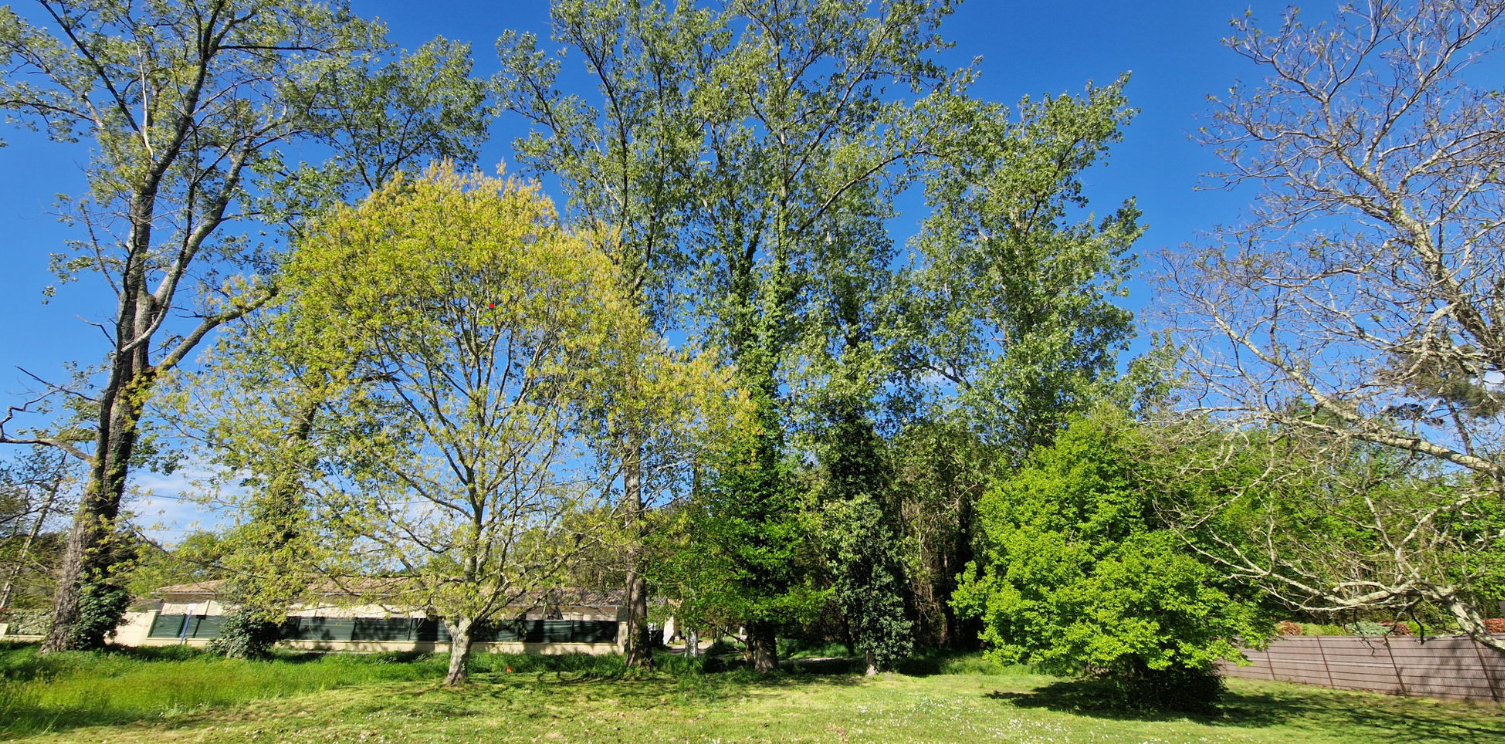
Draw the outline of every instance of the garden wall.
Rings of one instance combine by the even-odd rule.
[[[1253,666],[1221,665],[1226,677],[1282,681],[1416,697],[1433,697],[1500,702],[1505,699],[1505,656],[1465,636],[1419,638],[1404,636],[1281,636],[1264,651],[1244,651]]]
[[[423,618],[393,617],[317,617],[292,616],[283,624],[281,645],[287,648],[322,651],[447,653],[450,637],[443,624]],[[521,620],[497,623],[476,633],[474,650],[480,652],[555,654],[577,653],[592,654],[620,653],[625,624],[617,621],[581,620]],[[111,642],[122,646],[207,645],[218,636],[222,615],[161,614],[153,611],[128,613]],[[42,635],[9,633],[10,627],[0,623],[0,641],[40,642]]]

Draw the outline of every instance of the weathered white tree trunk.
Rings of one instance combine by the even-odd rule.
[[[1453,597],[1445,603],[1448,610],[1459,623],[1461,629],[1476,641],[1500,653],[1505,655],[1505,641],[1489,633],[1482,618],[1473,604],[1457,597]]]

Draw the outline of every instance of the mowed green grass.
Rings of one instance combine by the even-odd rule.
[[[869,679],[828,666],[823,674],[797,670],[764,678],[742,671],[698,672],[673,659],[668,670],[636,675],[625,673],[618,658],[478,657],[473,682],[461,690],[442,689],[443,659],[423,656],[296,656],[269,662],[232,662],[182,650],[36,657],[31,647],[0,647],[0,740],[76,742],[673,742],[1133,742],[1505,742],[1505,714],[1499,706],[1419,700],[1234,679],[1220,710],[1201,716],[1132,713],[1098,706],[1090,685],[1051,679],[1020,668],[1002,669],[972,660],[917,666],[917,675],[889,674]]]

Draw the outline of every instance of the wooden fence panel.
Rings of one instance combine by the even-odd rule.
[[[1245,651],[1251,666],[1221,665],[1227,677],[1283,681],[1344,689],[1372,691],[1400,695],[1505,702],[1505,656],[1465,636],[1437,637],[1286,636],[1276,639],[1266,651]]]

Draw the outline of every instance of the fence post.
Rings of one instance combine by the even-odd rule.
[[[1409,697],[1403,678],[1396,663],[1388,640],[1388,636],[1381,636],[1387,652],[1387,656],[1391,659],[1392,669],[1395,674],[1402,696]]]
[[[1325,655],[1324,642],[1324,636],[1313,636],[1319,651],[1319,655],[1322,661],[1324,667],[1324,671],[1328,679],[1330,689],[1337,689],[1334,681]]]
[[[1476,655],[1480,662],[1483,675],[1490,691],[1493,702],[1500,703],[1501,699],[1495,680],[1486,662],[1481,648],[1482,644],[1470,636],[1469,642],[1475,651]]]

